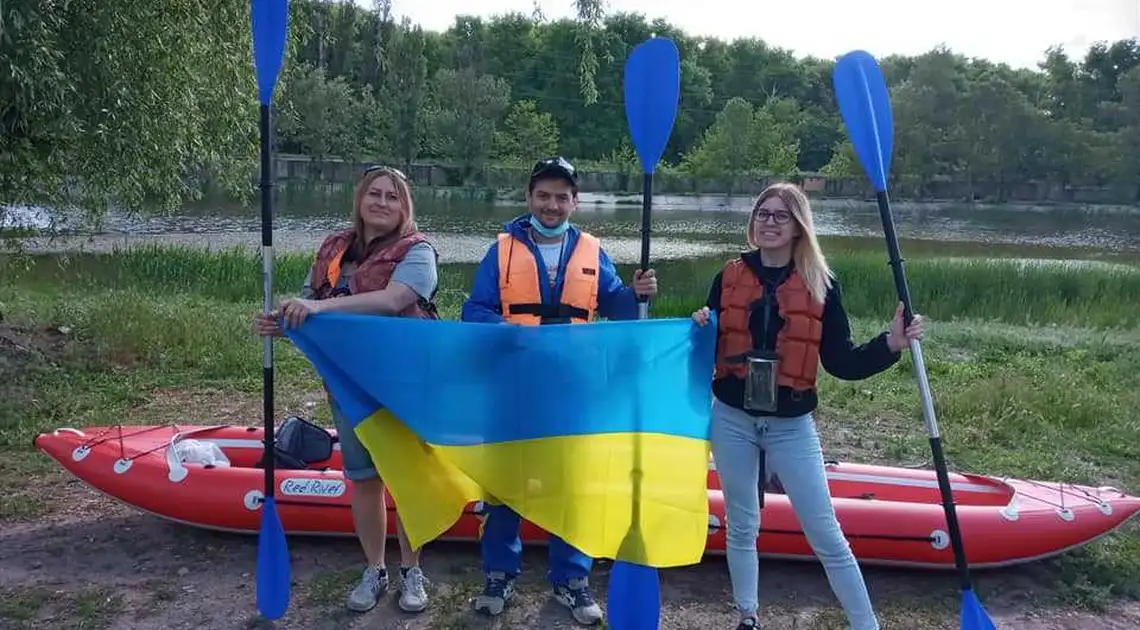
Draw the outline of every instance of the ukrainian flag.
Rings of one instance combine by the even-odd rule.
[[[707,478],[710,387],[715,349],[715,325],[699,327],[686,318],[591,323],[586,325],[517,326],[329,313],[316,315],[286,334],[310,360],[373,457],[398,506],[405,529],[416,548],[447,531],[470,501],[494,498],[548,532],[556,534],[589,555],[661,568],[699,563],[705,549],[708,519]],[[639,519],[640,544],[622,544],[632,525],[635,469],[640,470]],[[640,448],[640,469],[635,464],[635,446]]]

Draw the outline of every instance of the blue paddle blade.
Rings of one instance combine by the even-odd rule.
[[[620,561],[616,561],[611,572],[607,597],[608,618],[607,623],[612,630],[659,630],[661,598],[657,570],[652,567]]]
[[[857,156],[876,191],[885,192],[890,168],[893,145],[893,117],[887,88],[879,65],[872,55],[864,51],[858,50],[847,53],[838,60],[833,73],[833,83],[840,112]]]
[[[267,619],[274,620],[281,618],[289,606],[291,574],[285,535],[274,498],[270,497],[265,499],[259,536],[256,575],[257,601],[259,613]]]
[[[638,155],[645,173],[653,174],[667,144],[675,121],[680,95],[680,64],[678,48],[672,40],[661,38],[652,38],[640,44],[632,50],[625,64],[624,77],[624,97],[627,121],[632,142]]]
[[[270,104],[282,63],[287,33],[288,11],[288,0],[252,0],[251,9],[251,19],[253,39],[253,53],[260,103],[266,105]]]
[[[960,610],[961,624],[960,626],[961,630],[997,630],[992,620],[978,599],[974,591],[971,589],[964,591]]]

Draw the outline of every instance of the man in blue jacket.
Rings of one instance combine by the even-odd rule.
[[[572,165],[560,156],[539,161],[532,170],[526,196],[529,212],[508,222],[478,266],[471,292],[461,311],[462,321],[527,325],[588,323],[598,316],[613,320],[637,319],[639,299],[648,299],[658,292],[654,270],[634,271],[632,286],[626,286],[617,273],[613,262],[601,247],[599,239],[571,225],[568,219],[578,203],[578,174]],[[514,581],[521,572],[520,516],[507,506],[487,504],[481,539],[485,589],[473,604],[477,611],[492,615],[500,614],[514,591]],[[587,625],[598,623],[604,615],[589,590],[589,574],[594,560],[556,536],[550,536],[548,577],[556,599],[570,610],[576,622]]]

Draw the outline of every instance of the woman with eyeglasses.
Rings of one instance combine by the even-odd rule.
[[[712,311],[717,315],[718,336],[712,389],[714,397],[710,435],[713,457],[724,494],[727,526],[726,554],[735,603],[741,617],[737,630],[758,629],[758,542],[762,481],[777,476],[853,630],[877,630],[879,626],[860,569],[839,525],[831,501],[820,443],[812,414],[817,404],[816,380],[819,365],[835,377],[846,380],[863,380],[894,366],[911,340],[923,337],[922,319],[916,316],[910,326],[904,326],[902,303],[898,303],[890,329],[859,346],[853,342],[839,287],[817,242],[808,198],[797,186],[781,182],[765,189],[754,204],[745,235],[751,250],[728,262],[715,277],[706,306],[691,315],[698,325],[707,325]]]
[[[395,168],[379,166],[366,169],[356,185],[351,228],[329,235],[319,248],[300,297],[283,300],[275,313],[255,315],[255,331],[262,336],[283,336],[278,317],[289,327],[299,326],[309,314],[324,312],[358,313],[429,319],[439,319],[433,299],[438,285],[437,253],[416,225],[410,185],[405,175]],[[390,583],[385,560],[387,521],[384,486],[370,455],[330,395],[329,402],[342,453],[344,476],[353,482],[352,509],[355,528],[368,562],[360,582],[349,594],[346,607],[359,613],[372,609]],[[427,600],[424,575],[419,565],[419,552],[411,549],[398,518],[397,529],[401,550],[400,608],[411,613],[425,610]]]

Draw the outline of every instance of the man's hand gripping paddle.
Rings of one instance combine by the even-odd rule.
[[[644,171],[640,267],[643,272],[649,268],[650,221],[653,175],[670,137],[678,109],[680,92],[680,71],[679,52],[673,40],[654,38],[640,44],[632,50],[626,62],[624,76],[624,100],[630,135]],[[658,630],[661,600],[659,579],[656,568],[618,560],[613,566],[608,589],[608,624],[614,630]],[[644,555],[644,541],[640,523],[641,469],[641,438],[635,438],[634,448],[633,497],[632,526],[622,544],[623,555]],[[639,299],[639,320],[648,318],[648,301]]]
[[[260,106],[260,169],[263,281],[263,307],[267,314],[273,310],[273,189],[274,185],[271,136],[273,132],[271,102],[282,63],[287,34],[288,0],[251,0],[252,43]],[[265,337],[263,354],[263,397],[265,466],[264,497],[258,543],[256,574],[257,604],[260,614],[267,619],[276,620],[283,616],[289,605],[290,595],[290,563],[284,530],[275,501],[273,366],[273,338]]]
[[[887,88],[878,62],[866,51],[853,51],[840,58],[833,73],[834,87],[841,115],[858,158],[875,190],[898,297],[904,306],[904,324],[909,326],[914,316],[887,193],[887,182],[893,146],[893,117]],[[961,630],[995,630],[995,626],[973,591],[938,428],[920,344],[916,339],[910,343],[922,404],[923,414],[933,456],[947,522],[947,528],[959,575],[963,598],[961,604]]]

